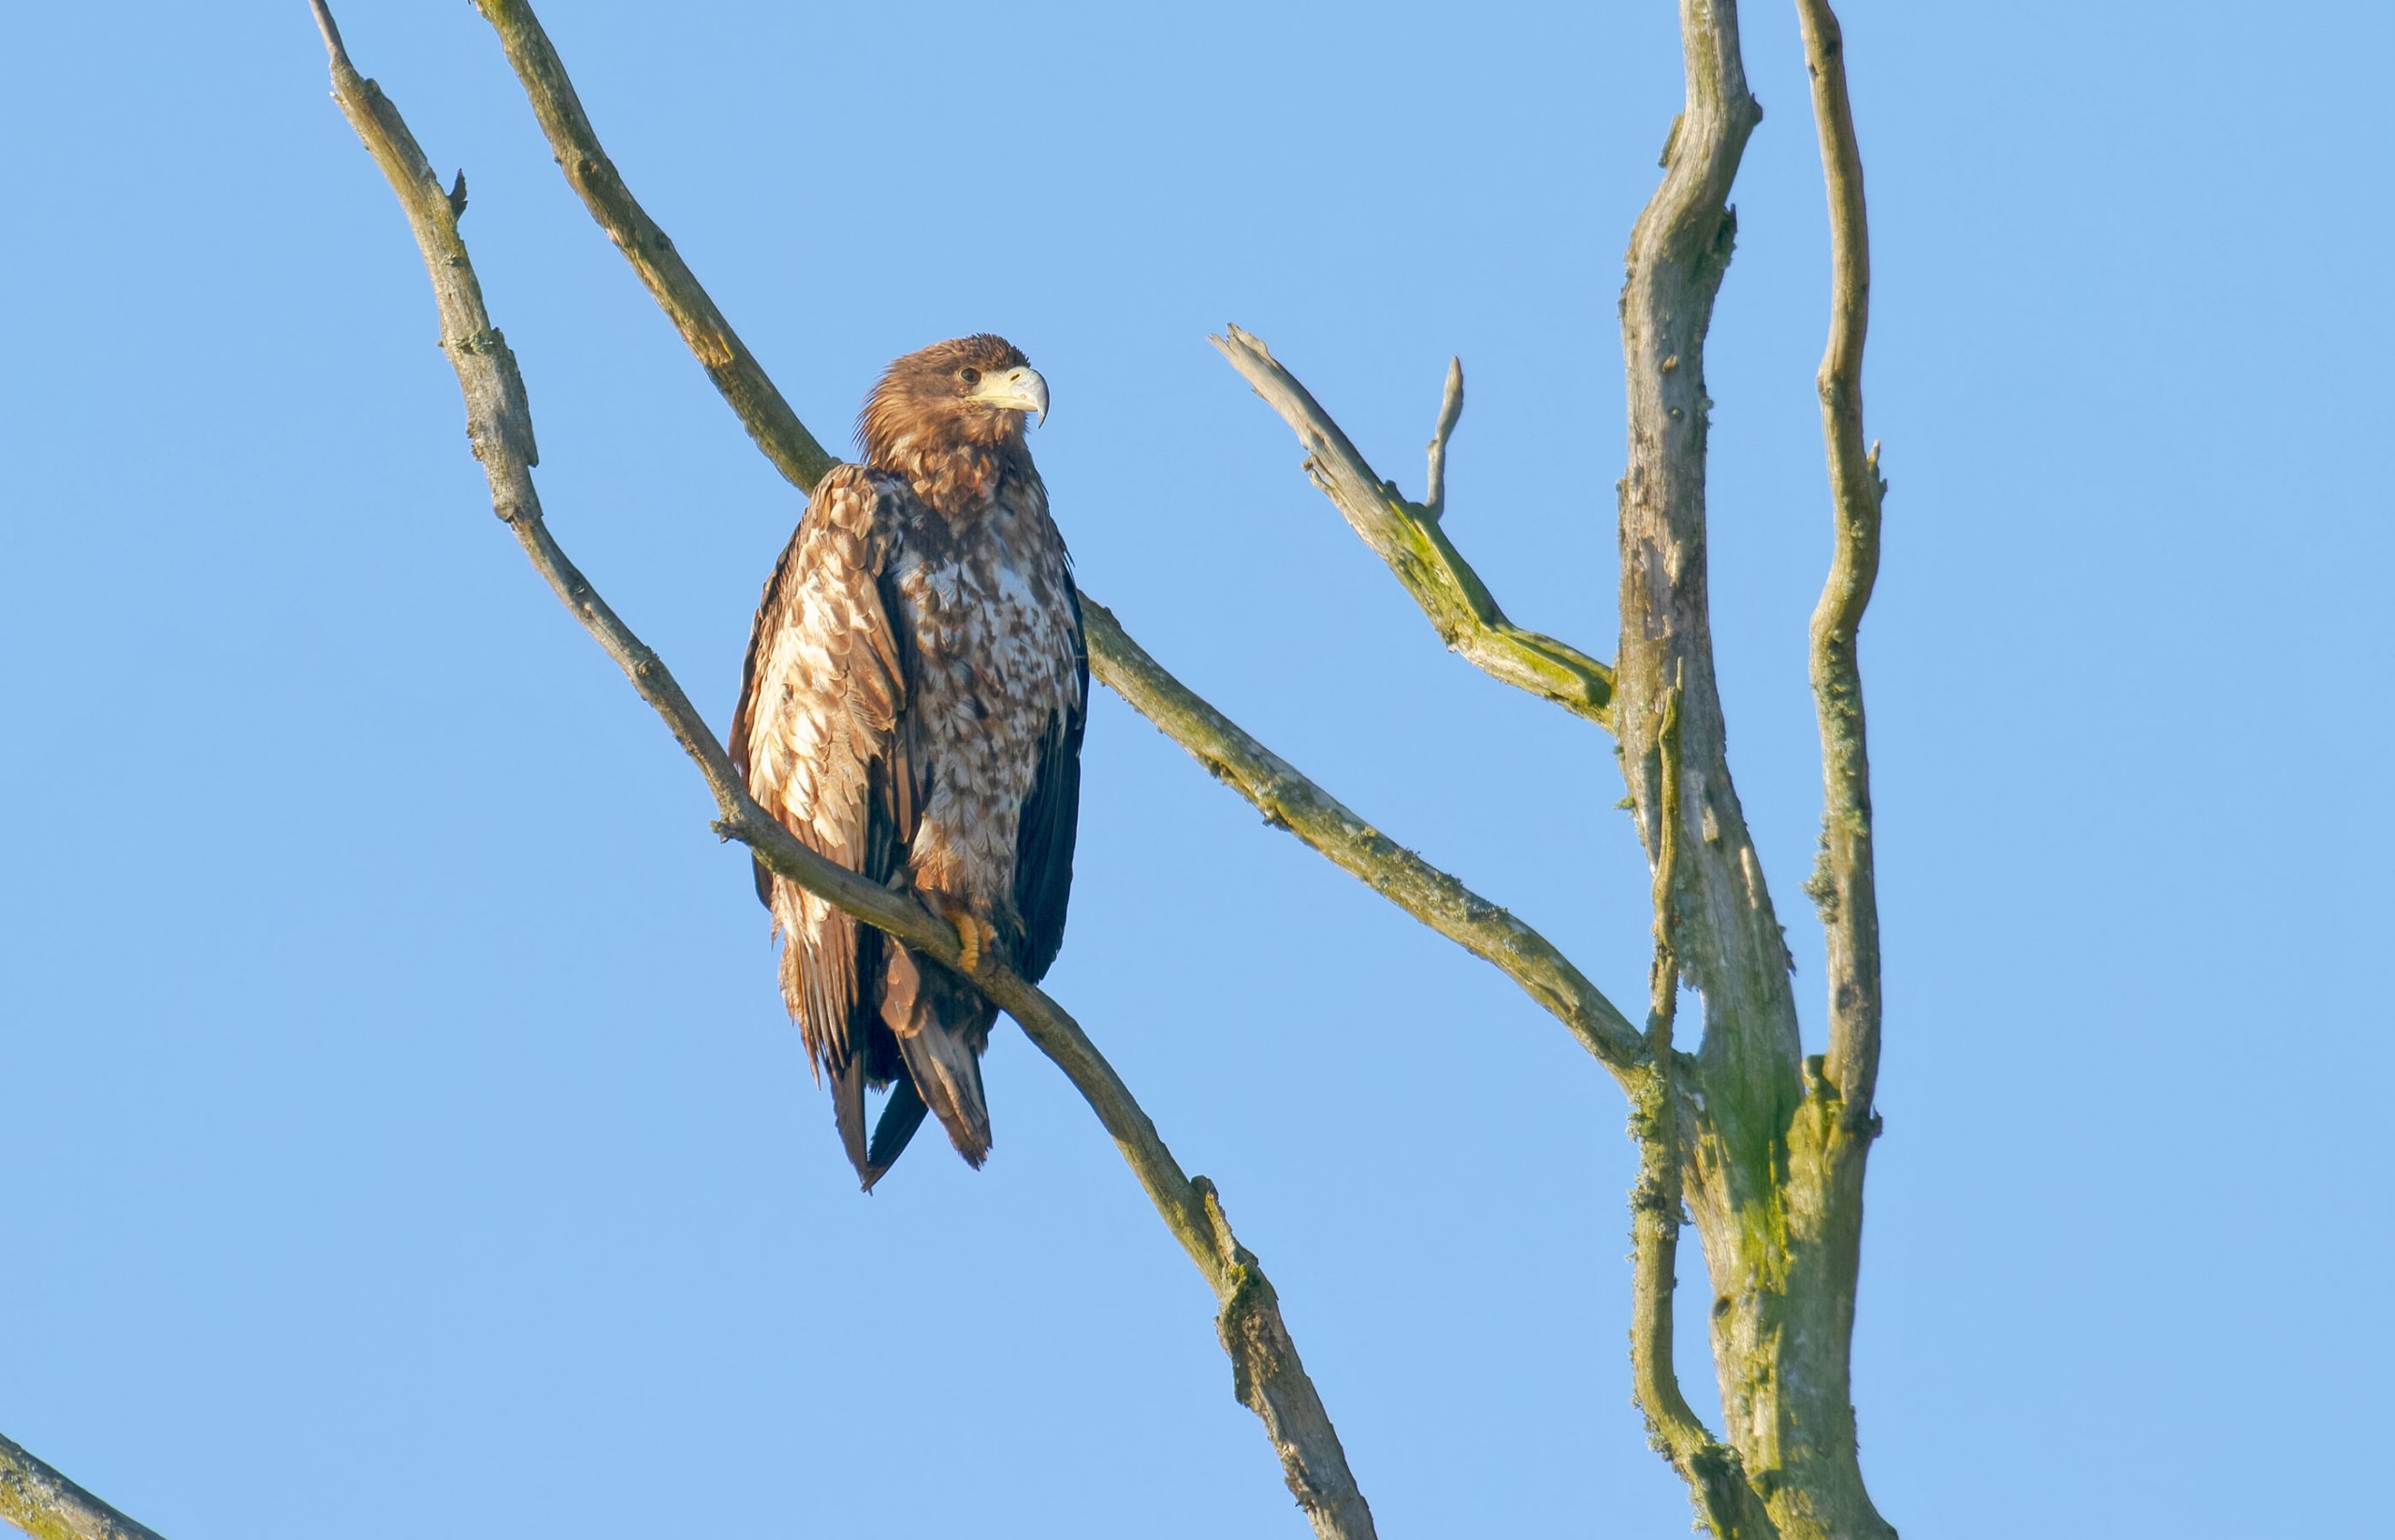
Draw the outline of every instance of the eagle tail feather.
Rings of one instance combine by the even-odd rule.
[[[867,1153],[864,1130],[864,1066],[862,1054],[852,1053],[835,1074],[832,1090],[835,1120],[843,1146],[862,1179],[867,1173]]]
[[[920,1032],[899,1039],[911,1078],[931,1112],[937,1116],[955,1148],[969,1165],[979,1169],[986,1158],[992,1140],[978,1055],[968,1042],[954,1034],[942,1023],[934,1020]]]
[[[910,1075],[903,1072],[892,1084],[891,1093],[878,1119],[861,1175],[863,1190],[869,1193],[907,1146],[927,1115],[928,1106]]]
[[[882,1016],[897,1039],[909,1081],[932,1114],[936,1115],[961,1155],[976,1169],[984,1162],[992,1141],[980,1067],[980,1052],[986,1044],[994,1010],[971,985],[937,965],[921,966],[907,949],[893,946],[886,952]]]

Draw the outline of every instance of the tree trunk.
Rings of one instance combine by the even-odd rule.
[[[1781,1536],[1862,1540],[1894,1534],[1871,1504],[1858,1465],[1849,1373],[1865,1157],[1872,1132],[1866,1100],[1859,1121],[1801,1048],[1785,943],[1730,773],[1708,624],[1705,506],[1707,421],[1703,344],[1736,233],[1727,198],[1745,143],[1763,115],[1743,77],[1735,0],[1681,0],[1688,99],[1664,150],[1664,179],[1633,230],[1621,309],[1628,403],[1628,469],[1619,489],[1621,645],[1616,662],[1615,718],[1623,768],[1649,861],[1662,860],[1666,801],[1678,820],[1667,904],[1680,976],[1703,999],[1703,1043],[1676,1071],[1686,1200],[1700,1235],[1713,1291],[1708,1319],[1727,1439]],[[1665,712],[1676,717],[1676,753],[1662,752]],[[1668,763],[1679,779],[1668,799],[1661,783]]]

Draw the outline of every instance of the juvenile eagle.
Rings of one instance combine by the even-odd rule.
[[[980,335],[941,342],[893,361],[869,397],[857,423],[864,463],[839,465],[821,480],[766,586],[752,631],[730,748],[753,797],[813,850],[876,881],[907,890],[957,928],[968,970],[987,950],[1036,981],[1059,952],[1072,872],[1089,669],[1069,559],[1023,438],[1025,414],[1048,408],[1045,380],[1003,338]],[[980,1167],[992,1142],[979,1065],[996,1010],[965,979],[759,866],[756,885],[783,939],[779,983],[819,1080],[829,1075],[839,1137],[866,1191],[872,1189],[931,1111],[968,1164]],[[891,1090],[867,1145],[864,1097],[867,1086]]]

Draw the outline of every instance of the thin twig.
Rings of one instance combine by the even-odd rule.
[[[1865,447],[1861,379],[1870,283],[1867,226],[1862,167],[1846,80],[1841,29],[1826,0],[1797,0],[1829,203],[1833,278],[1831,331],[1817,378],[1836,521],[1833,564],[1810,627],[1810,670],[1823,757],[1824,806],[1819,865],[1807,890],[1817,903],[1826,932],[1830,1031],[1823,1072],[1841,1098],[1845,1126],[1859,1133],[1869,1127],[1880,1053],[1882,1007],[1867,749],[1856,634],[1877,577],[1884,481],[1880,477],[1878,446]]]
[[[1613,669],[1560,641],[1514,625],[1443,530],[1445,437],[1461,407],[1460,365],[1451,366],[1439,434],[1431,443],[1431,504],[1412,503],[1372,470],[1339,426],[1259,340],[1234,325],[1211,341],[1295,431],[1306,451],[1306,472],[1413,596],[1446,645],[1489,675],[1606,727],[1612,726]]]
[[[1427,452],[1426,492],[1422,509],[1423,516],[1435,522],[1444,515],[1445,500],[1445,467],[1446,448],[1464,405],[1464,382],[1459,357],[1451,357],[1443,395],[1442,405]]]
[[[495,508],[552,588],[669,726],[707,781],[719,811],[718,833],[748,844],[769,868],[951,967],[962,969],[953,929],[910,900],[814,854],[748,797],[721,745],[660,660],[632,633],[563,553],[546,528],[532,481],[530,412],[513,355],[489,319],[448,197],[396,109],[351,65],[324,0],[312,0],[330,59],[336,98],[398,196],[433,279],[443,337],[467,402],[470,442],[486,470]],[[1366,1540],[1374,1531],[1336,1435],[1281,1320],[1276,1299],[1251,1255],[1236,1243],[1210,1182],[1187,1178],[1120,1078],[1067,1011],[986,952],[974,982],[1014,1019],[1080,1090],[1221,1302],[1224,1342],[1241,1397],[1264,1421],[1292,1490],[1322,1536]]]
[[[23,1531],[33,1540],[163,1540],[153,1531],[116,1510],[7,1437],[0,1435],[0,1520]]]
[[[1260,809],[1270,822],[1287,830],[1418,921],[1499,967],[1572,1031],[1576,1039],[1626,1084],[1643,1063],[1646,1050],[1635,1028],[1573,963],[1538,932],[1382,834],[1162,669],[1122,630],[1110,611],[1084,596],[1083,611],[1096,670],[1103,681],[1193,755],[1204,767]]]
[[[1777,1527],[1746,1479],[1741,1460],[1708,1431],[1686,1400],[1674,1362],[1673,1344],[1676,1256],[1683,1204],[1682,1165],[1691,1141],[1683,1126],[1692,1111],[1677,1085],[1673,1035],[1680,974],[1676,939],[1680,847],[1683,837],[1678,690],[1666,693],[1657,736],[1662,761],[1662,831],[1652,883],[1654,945],[1647,1041],[1650,1058],[1633,1091],[1630,1129],[1641,1155],[1631,1200],[1633,1254],[1632,1351],[1634,1398],[1646,1416],[1651,1442],[1683,1477],[1703,1521],[1720,1540],[1751,1540],[1778,1534]]]

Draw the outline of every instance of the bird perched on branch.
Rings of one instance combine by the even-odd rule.
[[[753,797],[811,850],[874,880],[910,892],[957,930],[967,973],[993,956],[1036,982],[1060,948],[1072,872],[1089,666],[1069,559],[1023,438],[1026,414],[1047,413],[1047,384],[1014,346],[993,335],[940,342],[892,363],[858,418],[864,463],[839,465],[821,480],[765,588],[749,644],[730,748]],[[780,984],[819,1080],[829,1077],[838,1134],[868,1192],[931,1111],[968,1164],[980,1167],[992,1142],[980,1068],[996,1010],[971,983],[758,864],[757,887],[783,940]],[[890,1092],[867,1142],[864,1091],[887,1086]]]

